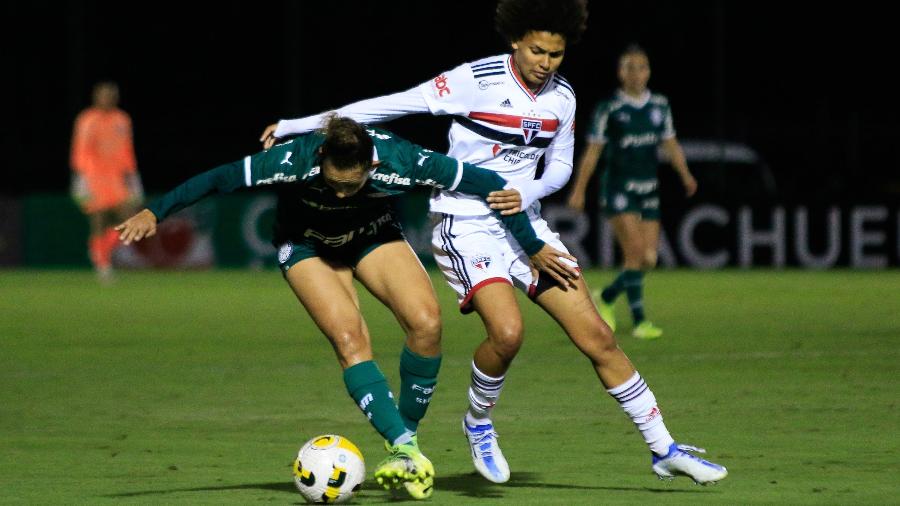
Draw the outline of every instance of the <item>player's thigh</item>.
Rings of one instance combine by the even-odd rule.
[[[394,313],[404,331],[409,332],[440,335],[440,310],[433,287],[425,270],[415,253],[406,241],[398,240],[385,243],[377,247],[364,256],[356,265],[355,276],[368,290]]]
[[[610,216],[608,219],[613,229],[616,239],[626,256],[640,256],[643,252],[643,241],[640,224],[641,223],[640,214],[629,212]]]
[[[472,306],[482,320],[486,330],[488,339],[497,344],[515,350],[520,346],[524,336],[522,317],[513,285],[506,283],[493,283],[483,287],[475,292],[471,300]]]
[[[540,306],[563,327],[567,334],[580,351],[591,357],[597,357],[601,353],[617,346],[615,339],[610,329],[602,320],[589,294],[589,290],[582,277],[575,280],[575,287],[569,287],[565,289],[555,286],[543,292],[535,298],[535,302]]]
[[[660,231],[660,222],[657,220],[641,220],[639,223],[639,231],[645,252],[645,254],[654,253],[658,250]]]
[[[370,342],[366,326],[359,309],[357,296],[353,284],[353,272],[349,267],[318,257],[311,257],[297,262],[284,273],[285,278],[300,302],[320,329],[333,345],[343,368],[372,358]]]

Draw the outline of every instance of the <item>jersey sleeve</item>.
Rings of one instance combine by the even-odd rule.
[[[392,150],[391,163],[398,168],[409,172],[417,185],[425,185],[478,196],[485,199],[490,192],[504,189],[508,182],[495,172],[463,162],[395,137],[390,137]],[[504,216],[495,211],[495,215],[501,220],[529,257],[537,252],[546,244],[538,238],[526,214],[522,212],[509,216]]]
[[[368,99],[353,103],[336,110],[302,118],[290,120],[280,120],[274,134],[275,138],[282,138],[288,136],[302,134],[321,128],[328,114],[335,113],[342,117],[347,117],[363,124],[377,124],[411,114],[429,113],[430,110],[421,92],[417,87],[409,90],[389,95]]]
[[[465,115],[471,112],[475,86],[475,79],[468,62],[457,67],[421,84],[418,88],[432,115]]]
[[[591,117],[588,132],[586,136],[586,141],[593,144],[602,143],[604,144],[608,142],[607,131],[609,115],[607,102],[601,102],[596,107]]]
[[[675,132],[671,106],[666,107],[666,111],[663,126],[662,139],[666,140],[677,137]]]
[[[73,170],[80,173],[84,172],[88,163],[90,138],[89,123],[89,118],[87,114],[82,112],[76,119],[73,130],[72,142],[70,160],[70,165]]]
[[[304,147],[304,143],[313,141],[307,135],[288,143],[282,144],[231,163],[220,166],[191,178],[151,203],[148,207],[160,221],[174,213],[189,206],[207,196],[220,193],[229,193],[243,187],[253,187],[280,184],[290,184],[298,181],[300,169],[308,165],[302,157],[295,155]]]
[[[172,214],[191,205],[209,195],[217,193],[227,193],[235,190],[243,186],[243,162],[233,162],[205,172],[191,178],[152,202],[148,205],[148,209],[153,213],[160,222]]]

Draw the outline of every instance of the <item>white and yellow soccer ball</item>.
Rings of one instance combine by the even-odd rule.
[[[365,466],[363,457],[359,449],[349,440],[341,436],[328,434],[314,437],[302,446],[292,466],[295,485],[302,496],[310,503],[340,503],[348,501],[360,489],[365,478]]]

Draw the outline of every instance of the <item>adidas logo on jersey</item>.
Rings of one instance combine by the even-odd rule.
[[[500,107],[508,108],[512,108],[513,107],[510,100],[508,98],[504,100],[504,101],[500,103]]]

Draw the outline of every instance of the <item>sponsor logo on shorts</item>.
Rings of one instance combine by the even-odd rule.
[[[479,255],[471,260],[472,265],[476,268],[483,271],[487,269],[490,265],[492,261],[491,257],[487,255]]]

